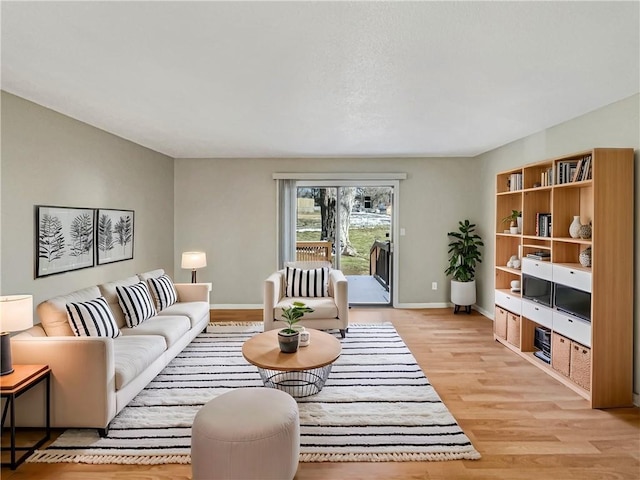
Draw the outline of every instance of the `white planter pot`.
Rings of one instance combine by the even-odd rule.
[[[451,280],[451,302],[457,306],[469,306],[475,304],[476,300],[476,285],[475,280],[468,282],[462,282]]]

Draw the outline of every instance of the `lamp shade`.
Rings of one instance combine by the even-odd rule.
[[[184,269],[193,269],[202,268],[207,266],[206,255],[204,252],[184,252],[182,255],[181,267]]]
[[[25,330],[33,326],[33,297],[30,295],[11,295],[7,296],[0,296],[0,332],[11,332]]]

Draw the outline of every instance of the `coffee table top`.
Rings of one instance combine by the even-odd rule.
[[[303,371],[323,367],[332,363],[341,355],[341,344],[334,336],[314,329],[305,328],[310,334],[310,344],[305,347],[299,347],[296,353],[281,353],[277,336],[278,330],[271,330],[254,336],[243,344],[242,351],[244,358],[252,364],[260,368],[282,371]]]

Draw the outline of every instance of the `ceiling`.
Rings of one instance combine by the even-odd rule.
[[[175,158],[268,157],[374,157],[474,156],[640,92],[640,2],[201,2],[92,2],[13,2],[1,1],[1,89]]]

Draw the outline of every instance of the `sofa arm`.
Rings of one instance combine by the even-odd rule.
[[[31,329],[13,337],[11,343],[13,362],[17,364],[47,364],[51,369],[51,427],[106,428],[116,413],[114,347],[112,338],[59,336],[55,337],[40,336],[45,331],[38,325]],[[17,420],[19,425],[30,426],[44,426],[45,413],[44,390],[34,389],[23,395],[20,402],[16,403]]]
[[[345,320],[345,324],[348,324],[348,314],[349,310],[348,295],[348,282],[345,276],[341,270],[331,270],[330,275],[330,280],[332,287],[333,296],[338,309],[338,318]]]
[[[275,305],[279,302],[283,295],[283,272],[279,271],[272,274],[265,280],[263,301],[264,301],[263,313],[264,331],[267,331],[276,328],[274,322],[274,313]]]
[[[210,303],[209,294],[209,284],[205,283],[176,283],[174,286],[178,295],[178,302],[203,302]]]

